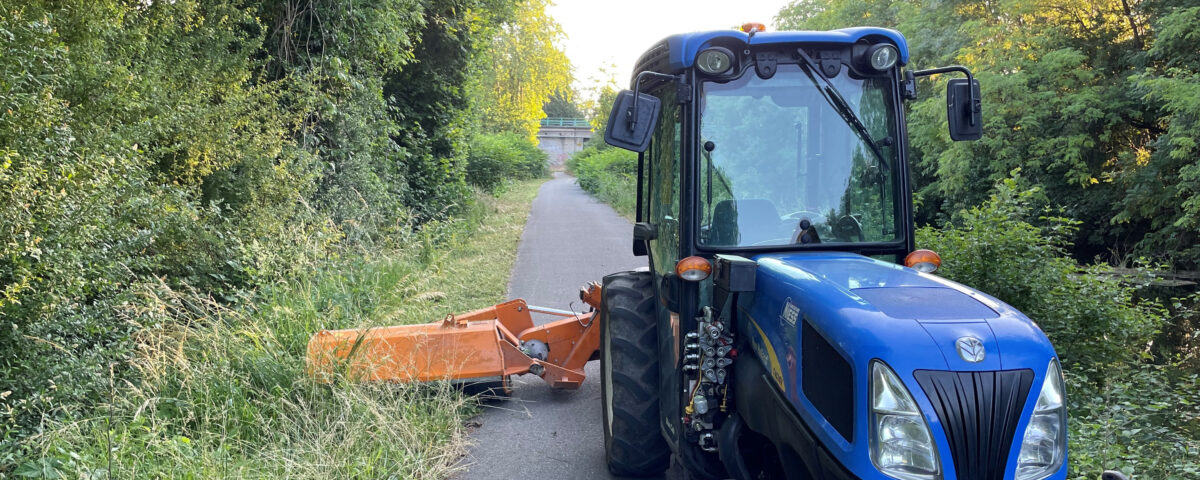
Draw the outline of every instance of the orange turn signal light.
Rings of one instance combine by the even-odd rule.
[[[926,249],[918,249],[907,255],[904,261],[905,265],[918,271],[924,273],[931,273],[937,270],[941,264],[941,258],[936,252]]]
[[[696,256],[691,256],[680,260],[677,264],[675,269],[678,276],[683,279],[689,281],[696,282],[706,279],[711,273],[712,267],[708,260],[702,257]]]
[[[756,22],[747,22],[742,25],[739,29],[743,32],[749,33],[753,31],[758,32],[762,32],[766,30],[766,26],[764,24]]]

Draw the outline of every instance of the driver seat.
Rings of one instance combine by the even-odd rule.
[[[766,199],[742,199],[740,200],[723,200],[717,203],[713,211],[712,234],[711,240],[714,246],[743,246],[785,236],[779,233],[781,219],[773,203]]]

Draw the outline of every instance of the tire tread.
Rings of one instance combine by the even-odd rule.
[[[657,335],[657,325],[651,274],[647,272],[624,272],[606,277],[601,313],[604,317],[604,333],[610,335],[609,344],[612,351],[608,352],[612,362],[612,401],[614,408],[612,425],[605,425],[605,443],[608,468],[613,475],[639,477],[659,475],[669,467],[670,451],[659,430]],[[603,422],[607,422],[607,405],[602,405]]]

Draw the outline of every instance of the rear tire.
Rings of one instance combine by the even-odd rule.
[[[633,271],[605,276],[600,313],[601,324],[601,370],[602,408],[606,458],[609,470],[613,475],[639,477],[659,475],[669,467],[670,451],[660,431],[658,369],[658,335],[652,277],[650,273]]]

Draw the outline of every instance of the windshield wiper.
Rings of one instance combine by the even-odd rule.
[[[878,164],[886,171],[890,171],[890,166],[878,146],[865,126],[849,105],[836,87],[820,73],[816,64],[801,47],[796,49],[804,63],[801,64],[807,76],[817,85],[823,96],[829,104],[841,117],[846,124],[850,126],[868,147],[876,158]],[[821,79],[818,83],[817,77]]]

